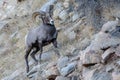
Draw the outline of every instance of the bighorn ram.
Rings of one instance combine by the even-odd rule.
[[[39,58],[41,61],[41,56],[43,49],[43,47],[51,43],[53,43],[54,47],[57,47],[57,43],[56,38],[57,40],[57,34],[58,34],[54,24],[54,22],[51,16],[52,16],[53,6],[54,5],[50,5],[48,11],[45,12],[43,11],[34,12],[32,16],[33,20],[34,18],[35,20],[36,16],[40,15],[39,16],[42,20],[43,21],[42,25],[39,26],[35,28],[28,32],[28,34],[26,36],[26,41],[25,39],[26,43],[26,52],[25,59],[27,67],[26,68],[27,72],[29,72],[29,68],[28,59],[29,53],[31,56],[34,60],[34,61],[38,63],[38,61],[35,57],[35,55],[40,49],[40,53]]]

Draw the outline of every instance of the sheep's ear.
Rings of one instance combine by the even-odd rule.
[[[50,5],[49,8],[49,14],[52,15],[53,15],[53,13],[54,5]]]

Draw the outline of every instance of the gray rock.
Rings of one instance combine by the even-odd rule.
[[[72,17],[72,20],[73,22],[77,20],[80,16],[77,12],[75,12]]]
[[[78,63],[74,62],[67,65],[67,66],[61,69],[60,74],[63,76],[67,76],[68,75],[75,70],[77,64]]]
[[[75,39],[76,37],[76,33],[73,31],[72,31],[68,34],[68,38],[71,40]]]
[[[116,65],[120,67],[120,60],[116,62]]]
[[[48,51],[46,52],[41,55],[41,60],[44,61],[48,61],[54,58],[54,57],[58,57],[57,56],[54,51]]]
[[[111,31],[110,33],[113,37],[117,37],[120,38],[120,26],[117,26],[115,30]]]
[[[80,76],[72,76],[71,75],[70,80],[80,80],[79,77]]]
[[[59,17],[62,21],[65,21],[68,17],[69,16],[66,10],[64,10],[60,12]]]
[[[57,58],[58,57],[56,53],[52,50],[48,50],[50,51],[43,52],[41,56],[41,60],[44,61],[48,61],[54,59],[52,58]],[[39,54],[35,57],[38,59],[39,59]]]
[[[73,40],[76,38],[76,33],[72,30],[68,30],[63,33],[67,36],[68,39]],[[68,33],[69,33],[69,34],[68,35]]]
[[[80,80],[81,76],[80,74],[82,74],[78,71],[75,71],[73,72],[67,76],[71,79],[69,80]]]
[[[81,50],[85,50],[90,44],[90,39],[86,38],[84,39],[77,44],[81,45],[80,48]]]
[[[115,68],[113,64],[111,65],[106,66],[106,72],[112,72],[114,69]]]
[[[57,76],[55,80],[71,80],[69,78],[61,76]]]
[[[67,57],[60,57],[57,63],[57,66],[58,70],[59,70],[67,65],[69,61],[69,58]]]
[[[105,54],[102,54],[103,63],[107,61],[112,54],[114,54],[115,50],[114,48],[110,48],[103,53]]]
[[[111,75],[107,72],[103,72],[100,70],[94,70],[87,72],[84,76],[84,80],[113,80]]]
[[[91,80],[112,80],[112,78],[110,74],[106,72],[97,73],[97,72],[96,70],[91,78]]]
[[[116,48],[115,53],[118,57],[119,55],[120,57],[120,45]]]
[[[59,13],[63,10],[62,3],[57,3],[55,7],[55,10],[53,12],[53,17],[57,19],[59,17]]]
[[[96,51],[101,49],[105,49],[106,48],[115,46],[119,44],[120,44],[120,38],[117,38],[113,37],[109,34],[107,34],[103,32],[99,32],[98,34],[94,35],[94,38],[91,43],[90,46],[89,45],[86,49],[86,51],[91,50],[95,50]]]

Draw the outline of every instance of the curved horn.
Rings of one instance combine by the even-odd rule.
[[[36,17],[39,15],[41,15],[40,12],[34,12],[32,15],[32,20],[35,21]]]

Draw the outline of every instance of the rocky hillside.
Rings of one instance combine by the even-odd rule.
[[[0,74],[0,80],[120,80],[120,19],[119,21],[120,15],[120,0],[0,0]],[[35,22],[32,21],[32,14],[33,12],[42,10],[45,11],[47,7],[52,4],[54,7],[53,16],[57,30],[59,30],[58,37],[57,42],[58,40],[58,47],[56,50],[51,44],[45,47],[44,47],[43,51],[41,64],[35,65],[34,60],[29,56],[30,73],[26,73],[26,66],[24,58],[25,52],[25,36],[30,29],[37,26],[41,24],[41,20],[37,17]],[[61,56],[56,55],[57,52],[59,52]],[[38,55],[36,55],[36,56],[38,60]]]

